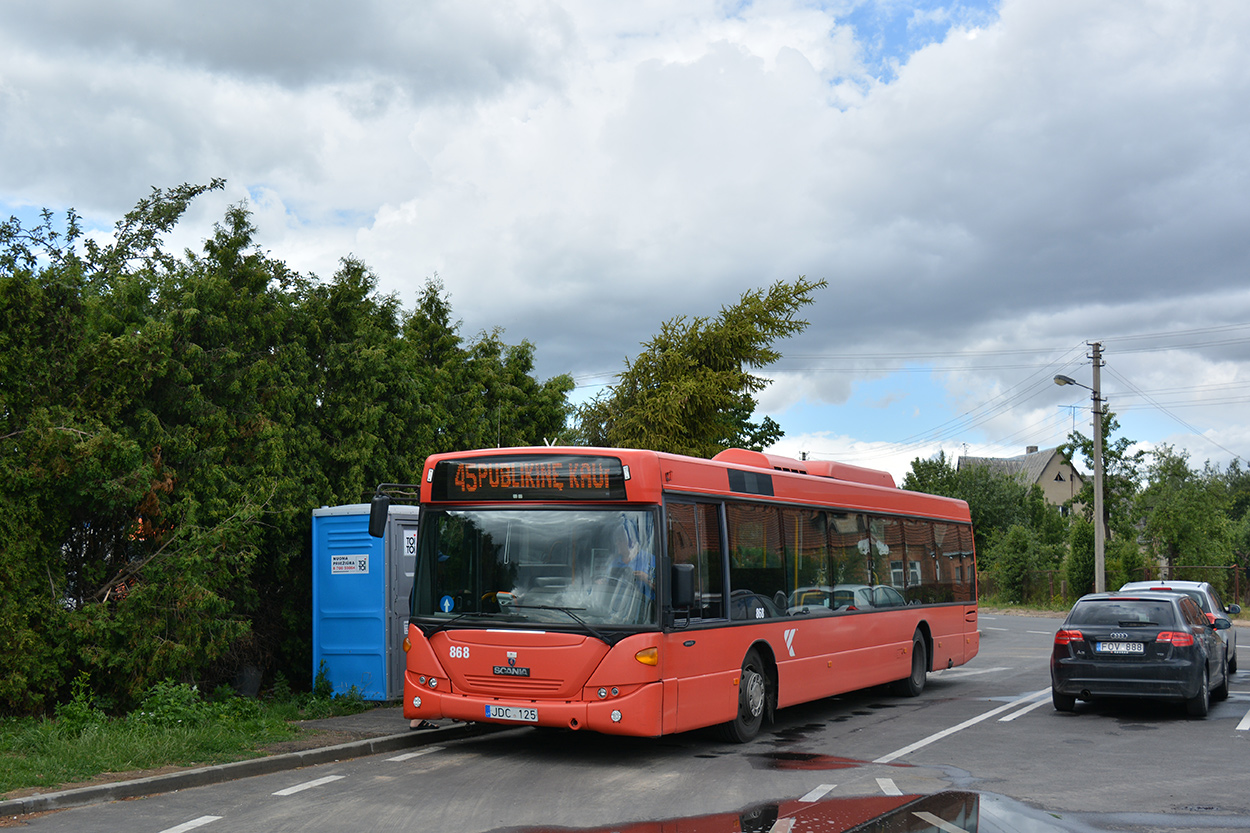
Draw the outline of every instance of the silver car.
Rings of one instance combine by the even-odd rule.
[[[1176,581],[1142,581],[1125,583],[1119,591],[1135,591],[1158,590],[1184,593],[1192,598],[1211,622],[1216,618],[1229,618],[1241,612],[1241,607],[1235,603],[1225,607],[1212,585],[1206,582],[1174,580]],[[1237,672],[1237,649],[1235,627],[1219,631],[1225,642],[1228,661],[1228,673]]]

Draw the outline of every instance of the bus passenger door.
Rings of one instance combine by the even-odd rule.
[[[724,654],[725,629],[714,626],[727,621],[720,515],[720,504],[669,501],[666,506],[668,555],[671,564],[693,564],[694,604],[685,619],[676,619],[675,629],[666,634],[663,665],[664,709],[663,728],[666,734],[730,720],[736,708],[737,692],[733,685],[741,658],[730,660]]]

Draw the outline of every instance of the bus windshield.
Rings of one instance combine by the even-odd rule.
[[[483,620],[489,624],[509,623],[578,626],[655,626],[656,528],[654,511],[555,508],[551,509],[502,509],[424,510],[421,519],[417,571],[412,600],[412,615],[439,620]]]

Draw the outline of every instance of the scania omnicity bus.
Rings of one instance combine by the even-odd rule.
[[[491,449],[436,455],[426,461],[419,488],[418,547],[407,639],[404,716],[557,727],[648,737],[717,725],[730,741],[749,741],[776,709],[885,683],[907,696],[920,694],[929,671],[964,664],[979,651],[975,559],[969,509],[962,501],[899,490],[888,473],[823,461],[804,461],[729,448],[710,460],[640,450],[567,447]],[[388,486],[380,486],[371,511],[371,532],[380,535],[390,500]]]

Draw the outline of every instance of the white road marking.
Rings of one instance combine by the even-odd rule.
[[[445,747],[437,746],[431,746],[420,750],[399,755],[385,760],[392,762],[400,762],[435,752],[442,751]]]
[[[1054,635],[1054,631],[1033,631],[1031,630],[1026,633],[1050,636]]]
[[[903,795],[902,791],[898,788],[893,779],[887,778],[877,778],[876,781],[883,794],[889,796],[899,796]]]
[[[939,675],[944,678],[971,676],[1010,670],[1008,667],[992,667],[981,669],[970,669],[962,668],[944,669],[939,671],[931,672],[935,675]]]
[[[796,820],[792,817],[777,819],[770,829],[770,833],[790,833]]]
[[[837,785],[829,784],[825,784],[817,787],[810,791],[799,799],[800,802],[807,803],[815,802],[834,789]]]
[[[896,759],[926,746],[948,736],[985,720],[1034,700],[1050,692],[1050,687],[1024,696],[1004,705],[995,708],[983,714],[946,729],[873,761],[879,764],[890,763]]]
[[[985,630],[1002,631],[1006,631],[1010,629],[998,627],[986,627]]]
[[[160,833],[187,833],[187,832],[223,818],[219,816],[205,815],[176,826],[165,829]]]
[[[950,823],[931,813],[925,812],[913,812],[914,816],[946,833],[970,833],[966,829]]]
[[[302,791],[308,789],[343,779],[346,776],[338,775],[332,775],[306,782],[272,793],[272,795],[279,796],[288,796]]]
[[[1009,722],[1037,708],[1047,705],[1048,701],[1045,699],[1041,699],[1009,715],[999,718],[999,722]]]
[[[1250,730],[1250,711],[1246,714],[1237,725],[1235,730],[1240,731],[1245,731]]]

